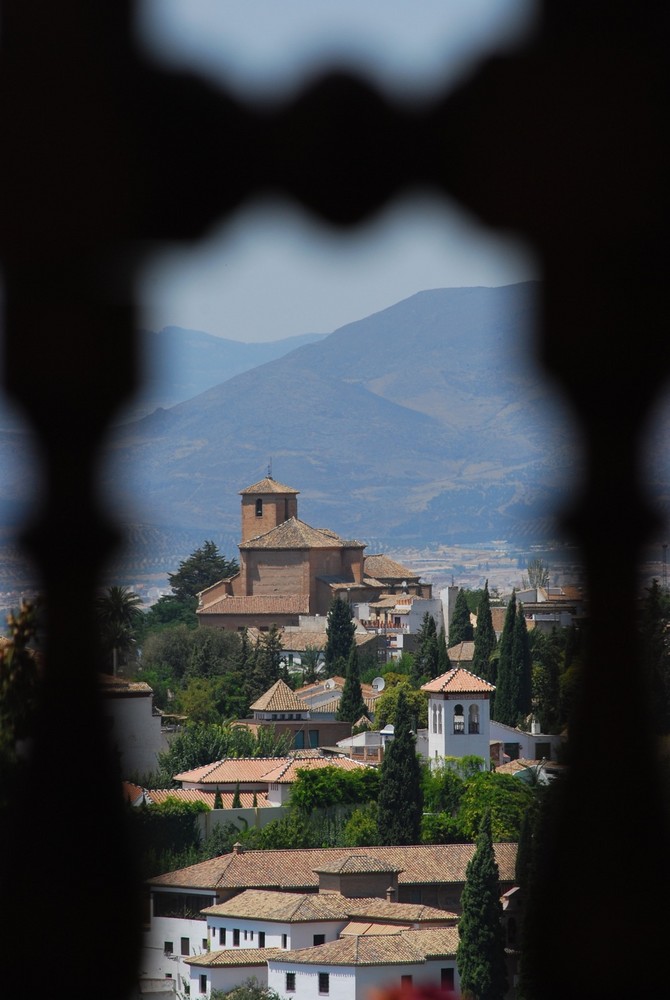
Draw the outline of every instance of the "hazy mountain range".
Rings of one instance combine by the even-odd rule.
[[[541,542],[552,536],[551,513],[575,471],[574,429],[533,363],[532,331],[539,286],[533,282],[504,287],[427,290],[226,379],[225,362],[219,370],[212,360],[219,345],[208,335],[172,330],[183,359],[188,351],[189,370],[208,373],[213,384],[202,393],[117,428],[104,487],[115,491],[117,506],[126,520],[170,530],[192,529],[202,536],[229,539],[228,549],[239,540],[239,490],[271,472],[276,479],[300,490],[299,513],[308,523],[385,548],[514,537]],[[178,385],[174,375],[165,397],[173,397]]]
[[[113,432],[102,485],[120,521],[127,525],[132,560],[167,563],[168,569],[207,537],[216,540],[228,555],[236,555],[240,521],[240,490],[271,472],[274,478],[299,490],[299,516],[307,522],[368,543],[368,551],[501,539],[543,543],[554,536],[552,515],[578,474],[574,429],[557,397],[534,364],[532,332],[540,285],[530,282],[508,286],[426,290],[325,336],[309,335],[267,344],[242,344],[181,328],[142,332],[146,386]],[[9,504],[21,485],[6,469],[16,438],[4,433],[0,502]]]

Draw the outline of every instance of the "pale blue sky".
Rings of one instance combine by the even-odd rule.
[[[255,202],[218,227],[195,246],[166,246],[143,271],[138,289],[141,325],[156,330],[171,324],[245,341],[266,341],[309,332],[327,333],[427,288],[506,284],[540,276],[530,250],[509,234],[486,230],[456,206],[416,192],[351,232],[334,231],[303,211],[284,202]],[[458,81],[484,53],[509,46],[532,26],[535,7],[529,0],[265,0],[143,0],[137,30],[155,53],[174,67],[194,69],[252,99],[281,100],[297,90],[305,79],[329,65],[348,65],[400,99],[421,97],[435,87]]]

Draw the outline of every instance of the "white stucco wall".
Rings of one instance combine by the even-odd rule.
[[[228,991],[250,979],[254,979],[262,986],[267,986],[267,964],[259,965],[224,967],[208,967],[196,966],[190,967],[190,1000],[194,1000],[211,995],[212,990]],[[207,988],[204,994],[200,991],[200,975],[207,975]]]
[[[490,702],[486,699],[477,699],[465,694],[457,700],[447,699],[440,694],[430,696],[428,708],[428,751],[431,762],[439,761],[443,757],[463,757],[471,755],[479,756],[484,760],[486,769],[490,767]],[[473,704],[477,708],[479,723],[479,733],[469,733],[468,728],[470,709]],[[464,732],[454,733],[454,723],[455,709],[458,704],[463,707]],[[437,732],[434,723],[434,708],[437,714]]]
[[[152,916],[149,928],[144,932],[140,963],[140,972],[142,977],[162,979],[169,972],[176,979],[177,973],[189,980],[189,967],[184,963],[181,954],[181,938],[189,938],[189,955],[198,955],[208,950],[202,941],[208,939],[207,921],[187,918]],[[173,943],[173,955],[165,955],[164,944],[168,941]],[[203,906],[209,905],[210,896],[203,899]]]
[[[139,696],[105,697],[102,706],[104,714],[109,720],[111,741],[120,754],[121,770],[124,778],[147,775],[158,770],[158,753],[168,750],[168,743],[161,730],[161,717],[153,714],[153,693]]]
[[[286,1000],[324,1000],[324,995],[318,992],[319,973],[329,973],[329,1000],[368,1000],[373,989],[400,986],[402,975],[411,975],[414,983],[423,983],[439,987],[442,967],[454,967],[454,960],[445,960],[397,965],[352,967],[303,965],[274,962],[269,960],[267,986],[275,991]],[[286,992],[286,972],[296,972],[296,992]],[[460,986],[456,973],[456,985]]]
[[[345,920],[299,922],[242,919],[233,917],[221,917],[210,915],[208,921],[212,943],[212,949],[223,950],[233,948],[233,929],[240,930],[240,948],[253,948],[259,946],[259,932],[265,932],[265,947],[283,948],[283,935],[286,935],[286,949],[295,949],[312,947],[314,934],[324,934],[326,942],[337,940],[340,931],[346,924]],[[220,943],[219,928],[226,928],[226,944]]]

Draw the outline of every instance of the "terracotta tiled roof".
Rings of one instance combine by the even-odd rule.
[[[296,780],[298,770],[314,770],[329,766],[346,771],[360,770],[361,767],[368,768],[375,766],[361,762],[342,756],[327,756],[317,755],[299,759],[292,759],[278,764],[276,768],[266,773],[264,778],[268,783],[277,784],[293,784]]]
[[[503,630],[507,607],[495,606],[491,608],[492,624],[495,632],[500,634]]]
[[[383,554],[370,554],[365,557],[364,562],[364,571],[365,575],[381,580],[397,579],[401,580],[405,579],[415,581],[419,579],[419,575],[412,570],[395,561],[389,557]]]
[[[174,780],[211,784],[215,789],[215,785],[234,785],[237,781],[248,782],[263,782],[263,775],[276,766],[279,760],[286,758],[266,758],[227,758],[217,761],[174,775]]]
[[[410,924],[388,923],[383,923],[380,921],[351,920],[339,931],[339,937],[350,935],[358,936],[371,934],[376,935],[386,935],[399,934],[404,929],[409,929]]]
[[[120,697],[131,696],[146,696],[152,694],[153,691],[149,684],[144,682],[130,681],[120,677],[104,674],[99,674],[98,678],[101,689],[104,696]]]
[[[273,957],[272,962],[316,965],[358,966],[394,965],[408,963],[413,964],[425,962],[427,958],[454,958],[458,944],[458,931],[456,927],[445,927],[428,930],[403,930],[397,935],[370,935],[348,936],[311,948],[285,951]]]
[[[397,873],[399,870],[382,859],[372,857],[366,854],[353,854],[346,857],[337,859],[327,865],[314,869],[318,873],[359,873],[382,872]]]
[[[298,594],[285,596],[252,596],[236,597],[225,595],[204,605],[196,610],[196,614],[227,614],[231,615],[240,614],[309,614],[309,594]]]
[[[279,679],[249,707],[252,711],[276,711],[305,712],[308,707],[283,680]]]
[[[306,890],[318,888],[318,878],[315,869],[352,854],[352,850],[345,848],[323,848],[294,850],[262,850],[233,852],[181,869],[152,878],[147,883],[151,885],[199,889],[222,889],[269,888],[289,890]],[[475,851],[475,844],[448,844],[381,847],[366,847],[364,852],[401,870],[398,879],[399,886],[433,883],[438,885],[464,883],[467,865]],[[514,882],[517,845],[512,843],[500,843],[493,845],[501,882]]]
[[[450,662],[456,662],[465,661],[472,662],[474,655],[474,641],[463,641],[448,648],[447,652]]]
[[[268,476],[260,481],[239,491],[239,495],[276,493],[283,494],[299,494],[298,490],[284,485],[276,481],[271,477]]]
[[[299,549],[322,548],[341,548],[345,545],[362,545],[362,543],[345,543],[336,533],[323,529],[315,529],[296,517],[292,517],[264,533],[248,539],[240,545],[240,549]]]
[[[462,667],[455,667],[440,676],[422,685],[420,689],[429,692],[460,693],[468,693],[473,694],[495,691],[495,686]]]
[[[205,953],[195,956],[188,957],[183,959],[187,965],[202,967],[228,967],[265,966],[268,960],[279,954],[284,953],[282,949],[273,947],[267,948],[232,948]]]
[[[401,921],[409,925],[417,922],[454,921],[458,919],[456,914],[422,904],[392,902],[378,897],[354,898],[347,897],[338,892],[321,893],[299,893],[253,889],[249,889],[222,903],[204,908],[201,912],[206,915],[294,922],[356,918],[382,919],[386,921]]]
[[[213,809],[216,795],[216,791],[193,789],[149,789],[146,793],[149,802],[153,804],[161,804],[170,799],[175,799],[182,802],[201,802]],[[240,809],[254,808],[254,795],[256,798],[255,805],[259,808],[276,808],[273,804],[268,802],[267,794],[263,789],[256,792],[250,791],[239,791]],[[235,792],[230,790],[220,790],[222,809],[232,809]]]
[[[272,891],[257,889],[249,889],[223,903],[210,906],[202,910],[203,914],[221,916],[294,922],[305,922],[317,920],[346,919],[351,909],[351,900],[338,893],[327,894]]]

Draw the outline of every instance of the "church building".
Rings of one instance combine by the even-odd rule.
[[[219,581],[199,594],[198,618],[201,625],[239,629],[252,626],[265,630],[273,626],[299,625],[302,616],[326,616],[333,596],[339,596],[351,605],[368,603],[387,593],[393,593],[409,585],[417,596],[432,598],[432,585],[422,583],[412,571],[379,555],[364,557],[365,543],[357,540],[344,539],[329,529],[313,528],[298,517],[298,490],[280,483],[269,476],[241,491],[241,541],[239,545],[239,573]],[[384,579],[378,579],[373,572],[384,568]]]

